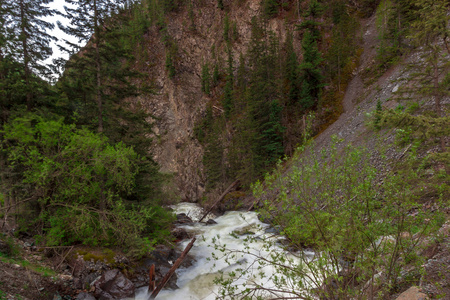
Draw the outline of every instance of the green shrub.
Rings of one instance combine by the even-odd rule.
[[[10,187],[24,192],[17,197],[29,197],[36,200],[27,202],[30,217],[20,221],[25,226],[41,228],[43,232],[34,232],[42,235],[46,243],[51,246],[68,245],[75,243],[82,243],[86,245],[120,246],[126,248],[147,245],[143,249],[148,250],[149,243],[141,243],[141,234],[151,232],[148,226],[160,224],[165,228],[167,217],[154,204],[131,202],[124,197],[132,194],[136,186],[136,176],[139,172],[139,163],[142,158],[131,148],[122,143],[110,144],[106,137],[83,129],[76,129],[74,125],[64,124],[62,119],[56,120],[47,120],[32,113],[15,119],[5,126],[3,147],[7,150],[9,163],[7,172],[14,170],[20,174],[16,181]]]
[[[292,245],[300,248],[305,246],[314,247],[315,252],[313,260],[301,251],[288,255],[273,249],[274,241],[267,240],[260,251],[255,253],[252,249],[255,238],[246,238],[247,250],[239,251],[228,249],[217,240],[214,247],[233,264],[240,253],[254,256],[257,260],[254,264],[256,271],[249,268],[238,268],[236,272],[221,274],[215,281],[223,286],[219,292],[223,298],[246,295],[263,298],[275,290],[307,299],[314,295],[325,298],[344,299],[361,294],[361,284],[377,285],[369,280],[382,270],[385,277],[378,290],[380,298],[389,294],[391,288],[396,286],[402,266],[413,264],[419,271],[424,260],[419,256],[420,239],[436,232],[445,219],[442,213],[421,209],[420,199],[415,192],[416,184],[415,179],[421,174],[421,170],[408,168],[404,170],[383,174],[383,184],[379,184],[380,171],[371,164],[369,152],[365,149],[348,146],[339,150],[336,142],[329,148],[316,153],[313,146],[305,146],[299,149],[287,174],[280,163],[275,171],[265,176],[264,184],[258,182],[253,185],[254,196],[259,199],[262,206],[260,213],[263,219],[271,220],[272,225],[279,226]],[[266,277],[265,265],[275,269],[275,276],[271,278],[275,285],[268,288],[248,281],[243,291],[237,287],[235,280],[251,276],[256,279]],[[322,288],[332,281],[332,288]],[[418,208],[413,216],[410,212],[412,208]]]

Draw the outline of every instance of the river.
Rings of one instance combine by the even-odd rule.
[[[219,288],[214,282],[215,278],[219,276],[220,272],[228,273],[239,268],[246,269],[250,272],[233,282],[239,289],[243,289],[244,285],[248,287],[258,285],[269,287],[275,286],[273,275],[280,271],[269,265],[262,266],[255,260],[259,257],[267,257],[276,253],[284,253],[283,249],[275,244],[266,250],[265,241],[276,241],[284,238],[266,232],[270,226],[261,222],[256,212],[229,211],[222,216],[217,217],[209,216],[205,219],[212,218],[217,224],[208,225],[196,222],[192,225],[179,226],[198,238],[188,254],[194,257],[194,263],[189,268],[180,268],[176,271],[178,278],[177,284],[180,288],[176,290],[165,289],[161,291],[155,299],[168,300],[183,300],[187,299],[198,300],[207,300],[216,299]],[[202,209],[194,203],[182,203],[173,207],[176,214],[185,213],[194,221],[198,221],[202,214]],[[233,250],[236,256],[227,262],[221,251],[214,249],[214,244],[226,245],[226,250]],[[148,295],[145,288],[137,292],[135,300],[148,300]],[[186,240],[177,245],[182,251],[190,240]],[[264,279],[259,275],[261,271],[265,274]],[[297,259],[292,255],[293,263]],[[212,260],[213,256],[220,257]],[[312,256],[313,252],[306,254]],[[291,255],[286,252],[286,256]]]

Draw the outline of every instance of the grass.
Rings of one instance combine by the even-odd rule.
[[[56,276],[57,274],[55,271],[47,267],[40,265],[32,263],[24,259],[19,258],[15,258],[9,257],[4,254],[0,252],[0,261],[10,264],[15,264],[19,265],[28,270],[38,273],[43,276],[46,277]],[[1,292],[0,295],[0,300],[2,300],[1,296]]]

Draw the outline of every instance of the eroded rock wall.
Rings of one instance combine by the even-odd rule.
[[[213,93],[210,97],[201,92],[201,75],[203,63],[208,62],[211,67],[217,60],[224,70],[227,58],[225,49],[226,43],[223,36],[224,30],[224,21],[227,14],[230,22],[235,22],[238,33],[237,38],[232,43],[232,52],[235,68],[238,64],[240,53],[245,54],[251,38],[251,19],[261,14],[260,0],[238,1],[225,1],[226,10],[218,9],[216,1],[193,1],[192,11],[190,15],[188,5],[184,5],[174,12],[168,13],[166,21],[167,25],[167,32],[174,42],[177,48],[174,64],[176,72],[174,77],[170,78],[165,65],[167,48],[163,41],[164,32],[154,24],[145,37],[148,56],[145,62],[149,74],[154,80],[158,94],[149,96],[141,97],[141,101],[146,110],[155,117],[150,120],[154,125],[155,134],[153,151],[155,160],[160,164],[162,172],[174,174],[174,179],[176,192],[181,200],[196,201],[202,197],[205,191],[204,185],[205,177],[202,163],[203,153],[203,148],[194,136],[194,126],[206,109],[206,105],[210,100],[220,106],[220,95]],[[268,28],[278,36],[281,44],[285,40],[288,30],[294,31],[296,21],[287,22],[285,18],[281,16],[268,21]],[[295,41],[295,47],[300,50],[300,42],[298,37]]]

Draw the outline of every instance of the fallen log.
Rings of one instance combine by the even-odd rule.
[[[215,206],[223,200],[226,195],[227,194],[229,193],[231,189],[235,187],[239,182],[239,180],[237,180],[231,184],[221,195],[217,201],[210,207],[198,222],[200,222],[212,211]]]
[[[180,256],[175,262],[171,268],[166,274],[156,288],[152,293],[150,297],[150,299],[155,299],[158,294],[168,281],[176,270],[181,264],[185,257],[192,247],[196,239],[195,236],[191,241],[186,247]]]

